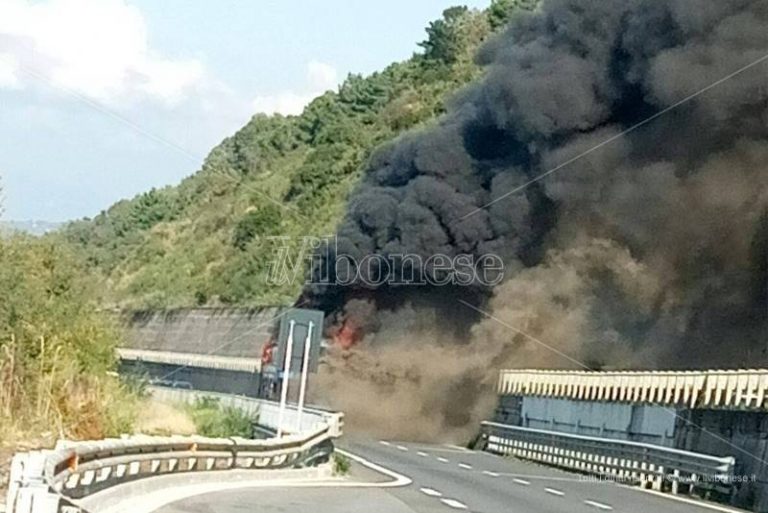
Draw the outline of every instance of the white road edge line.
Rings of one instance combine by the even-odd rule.
[[[456,509],[460,509],[464,510],[468,509],[466,505],[454,499],[447,499],[443,498],[445,499],[441,499],[441,502],[450,507]]]
[[[463,469],[470,470],[472,469],[472,466],[468,464],[464,463],[459,463],[458,466]]]
[[[496,472],[486,470],[482,472],[485,475],[496,478],[497,477],[501,476]]]
[[[613,510],[613,507],[609,505],[590,500],[584,500],[583,502],[588,505],[599,509],[608,511]]]
[[[565,493],[559,490],[551,488],[545,488],[545,492],[546,492],[553,495],[562,497],[563,495],[564,497]]]
[[[370,469],[393,478],[393,481],[382,483],[372,483],[374,484],[348,482],[339,484],[348,487],[367,487],[390,488],[407,486],[413,483],[413,479],[386,468],[347,451],[337,448],[334,451],[352,460],[357,462]]]
[[[438,461],[442,463],[447,463],[450,461],[445,458],[441,457],[438,457],[437,460]]]
[[[512,481],[517,484],[525,486],[529,486],[531,484],[530,481],[528,481],[521,479],[517,478],[513,478]]]
[[[432,497],[442,497],[442,493],[436,490],[429,488],[420,488],[420,491],[425,494]]]
[[[451,444],[444,444],[444,447],[462,452],[471,453],[475,452],[470,450],[465,447],[460,446]]]

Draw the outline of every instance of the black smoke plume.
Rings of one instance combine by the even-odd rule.
[[[306,292],[313,302],[343,318],[347,301],[370,301],[377,331],[366,335],[356,353],[332,361],[325,387],[352,408],[393,398],[392,410],[428,419],[435,429],[459,429],[477,419],[471,415],[456,419],[455,412],[485,397],[499,367],[682,368],[768,365],[768,61],[752,64],[768,55],[768,1],[726,0],[553,0],[543,2],[535,13],[518,15],[505,32],[486,44],[476,58],[486,69],[480,82],[458,93],[436,127],[406,135],[376,152],[338,230],[338,253],[355,256],[404,254],[499,255],[506,265],[505,281],[496,287],[316,286]],[[464,300],[496,318],[488,318],[457,301]],[[374,424],[390,417],[371,415]]]

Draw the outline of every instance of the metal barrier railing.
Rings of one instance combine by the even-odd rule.
[[[542,430],[483,421],[481,431],[485,451],[514,456],[580,472],[610,477],[618,481],[639,484],[661,490],[669,483],[672,493],[678,493],[680,485],[686,485],[691,492],[695,488],[726,488],[730,486],[735,464],[735,457],[720,457],[630,441],[607,439]]]

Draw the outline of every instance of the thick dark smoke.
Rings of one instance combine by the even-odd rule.
[[[593,368],[645,367],[756,366],[768,363],[768,62],[759,63],[679,105],[674,105],[768,54],[768,1],[724,0],[546,0],[535,13],[519,15],[503,34],[486,44],[477,57],[487,70],[483,80],[460,93],[436,127],[404,136],[376,153],[339,229],[339,252],[355,256],[403,254],[500,254],[506,265],[505,281],[491,290],[478,286],[452,288],[329,286],[308,291],[317,305],[340,313],[349,299],[370,301],[377,331],[368,334],[352,353],[333,360],[324,380],[341,405],[390,404],[405,417],[421,416],[452,433],[477,419],[452,417],[453,412],[484,397],[498,367],[576,367],[575,360]],[[497,319],[487,319],[456,301],[469,301]],[[365,411],[371,425],[398,421]],[[528,182],[585,152],[590,152],[534,183]],[[634,129],[635,125],[659,112],[659,116]],[[411,330],[410,319],[421,319]]]

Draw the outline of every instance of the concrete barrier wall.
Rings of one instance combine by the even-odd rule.
[[[519,426],[569,433],[648,443],[672,447],[674,443],[676,412],[660,406],[652,405],[639,405],[538,397],[523,397],[521,402],[520,421]]]

